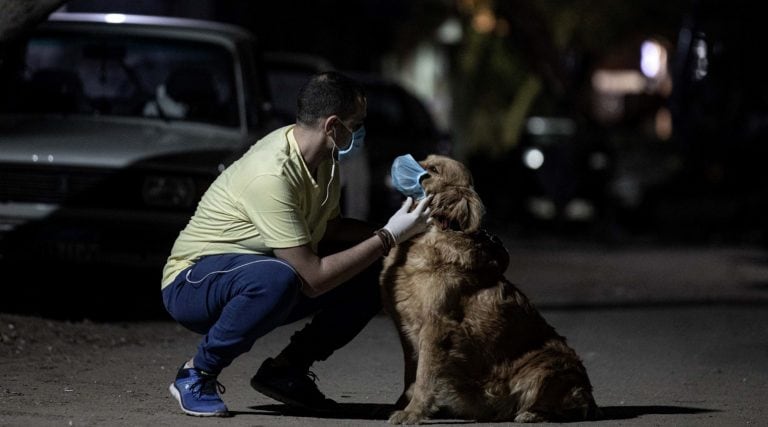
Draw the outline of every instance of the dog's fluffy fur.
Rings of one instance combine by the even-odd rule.
[[[519,422],[558,421],[585,419],[593,416],[596,410],[589,378],[578,356],[542,317],[524,294],[503,276],[510,260],[501,242],[480,229],[485,208],[473,188],[471,173],[464,165],[447,157],[431,155],[420,163],[430,174],[421,182],[427,193],[434,196],[430,206],[435,224],[426,233],[396,247],[385,259],[381,279],[382,292],[385,309],[393,318],[403,345],[405,364],[405,388],[389,421],[395,424],[415,424],[443,409],[455,417],[485,421],[513,420]]]

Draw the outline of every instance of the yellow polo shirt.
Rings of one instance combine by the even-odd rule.
[[[271,255],[273,249],[299,246],[310,242],[314,250],[325,233],[327,221],[339,215],[340,182],[337,167],[331,184],[327,202],[323,206],[332,170],[332,161],[328,160],[319,166],[316,181],[312,176],[300,153],[291,125],[275,130],[257,142],[241,157],[219,175],[203,196],[187,226],[181,231],[172,249],[163,271],[162,287],[167,286],[182,271],[203,256],[228,253],[245,253]]]

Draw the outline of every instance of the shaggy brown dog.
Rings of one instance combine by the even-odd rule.
[[[419,163],[430,173],[421,184],[433,198],[430,206],[435,225],[424,234],[394,248],[384,261],[384,268],[380,277],[385,309],[394,320],[403,346],[405,362],[405,388],[389,421],[394,424],[416,424],[443,408],[459,418],[487,421],[511,420],[519,422],[559,421],[585,419],[594,415],[596,410],[589,378],[579,357],[541,316],[525,295],[503,276],[509,262],[508,254],[498,239],[480,230],[484,207],[474,189],[471,175],[464,165],[447,157],[431,155]]]

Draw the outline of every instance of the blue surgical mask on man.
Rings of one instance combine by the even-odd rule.
[[[361,126],[353,132],[342,123],[342,127],[343,126],[352,134],[352,138],[348,147],[344,149],[339,149],[339,160],[350,154],[354,150],[352,149],[358,148],[363,146],[364,139],[366,134],[365,127]]]
[[[411,197],[415,200],[423,199],[426,195],[424,189],[421,184],[421,178],[429,173],[409,154],[395,158],[391,170],[392,183],[399,192],[407,197]]]

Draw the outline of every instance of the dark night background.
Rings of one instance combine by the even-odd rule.
[[[263,51],[309,54],[324,58],[342,71],[381,75],[397,81],[416,95],[433,114],[437,128],[450,140],[449,153],[471,165],[477,189],[487,206],[489,226],[519,241],[544,237],[619,245],[658,243],[672,244],[765,246],[767,242],[768,194],[765,163],[768,132],[768,85],[765,80],[764,54],[766,38],[756,6],[749,1],[657,0],[630,4],[605,0],[558,1],[504,0],[346,1],[342,0],[258,2],[238,1],[73,1],[65,3],[66,12],[116,12],[209,19],[241,25],[255,34]],[[664,60],[653,76],[641,74],[641,49],[645,41],[662,50]],[[546,152],[543,165],[525,166],[529,155]],[[539,121],[547,126],[536,131]]]
[[[532,75],[541,83],[538,95],[527,105],[527,115],[574,117],[581,130],[574,137],[581,145],[599,144],[612,156],[600,190],[599,237],[622,238],[637,232],[668,238],[763,243],[766,239],[764,215],[768,206],[763,163],[768,119],[768,103],[762,52],[766,37],[760,29],[759,14],[752,2],[703,0],[652,1],[629,5],[606,1],[398,1],[286,1],[262,3],[233,1],[76,1],[66,4],[69,11],[125,12],[211,19],[238,24],[255,33],[265,51],[309,53],[326,58],[341,70],[383,73],[385,57],[397,67],[407,63],[419,43],[433,43],[448,59],[443,75],[453,107],[441,124],[452,137],[453,154],[475,165],[477,185],[489,206],[489,214],[502,221],[528,225],[520,209],[525,189],[510,191],[508,183],[526,179],[516,174],[483,176],[488,166],[501,171],[516,163],[523,137],[508,137],[509,132],[522,133],[522,126],[511,129],[498,124]],[[596,70],[639,69],[641,41],[657,39],[667,48],[667,67],[671,88],[629,93],[621,98],[622,112],[607,119],[596,116],[596,94],[588,88]],[[435,31],[450,17],[461,23],[464,37],[447,45],[435,39]],[[671,130],[662,138],[654,131],[660,110],[672,120]],[[490,9],[495,27],[479,31],[478,23]],[[703,59],[696,57],[696,43],[703,41],[708,55]],[[705,77],[696,78],[697,67],[706,67]],[[643,191],[642,201],[631,200],[637,191]],[[569,228],[557,224],[555,233]]]
[[[161,270],[174,239],[192,213],[197,199],[235,151],[253,143],[250,112],[261,133],[292,119],[290,84],[252,94],[248,86],[228,85],[240,96],[238,128],[196,118],[150,116],[144,110],[179,67],[219,65],[228,71],[255,50],[264,63],[247,69],[260,80],[298,64],[302,78],[311,70],[335,68],[361,78],[369,91],[365,162],[347,163],[345,188],[370,189],[369,220],[385,221],[403,198],[385,184],[394,155],[446,152],[469,165],[486,208],[486,228],[501,238],[511,257],[504,277],[517,285],[584,360],[603,416],[595,426],[726,426],[765,425],[768,383],[768,169],[768,92],[765,20],[761,1],[733,0],[283,0],[275,2],[207,0],[0,0],[0,367],[0,425],[210,425],[210,421],[183,416],[166,388],[177,367],[193,353],[200,337],[173,321],[161,305]],[[227,425],[384,425],[402,388],[402,353],[392,322],[383,313],[372,320],[354,341],[314,367],[320,390],[345,408],[326,418],[296,412],[252,390],[247,382],[261,363],[279,352],[299,326],[289,324],[266,335],[220,375],[233,416]],[[75,30],[72,63],[55,54],[17,55],[27,44],[13,45],[60,6],[67,12],[129,13],[214,20],[240,25],[255,34],[259,49],[251,49],[250,38],[238,39],[247,50],[210,42],[206,27],[135,26],[98,16],[98,28],[84,21],[47,27],[48,34]],[[78,78],[90,85],[84,110],[56,110],[73,99]],[[108,93],[121,102],[137,93],[140,109],[115,113]],[[133,92],[120,84],[127,68],[134,70]],[[452,425],[469,421],[436,418],[429,425]],[[155,55],[144,56],[130,50],[135,43]],[[23,90],[41,82],[42,93]],[[211,60],[207,50],[227,52]]]

